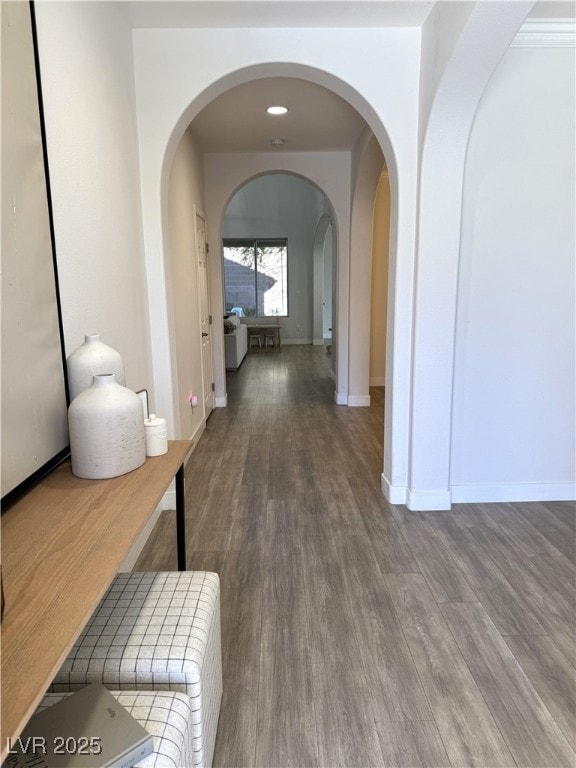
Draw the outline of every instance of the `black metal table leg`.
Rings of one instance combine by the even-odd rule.
[[[182,571],[186,570],[186,551],[185,528],[185,502],[184,479],[184,464],[178,470],[175,477],[176,497],[176,524],[177,546],[177,554],[178,570]]]

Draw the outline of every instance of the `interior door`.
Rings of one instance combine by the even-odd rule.
[[[195,222],[198,275],[198,300],[200,319],[202,364],[203,398],[204,416],[206,420],[214,407],[212,347],[211,340],[211,320],[209,294],[208,265],[208,247],[206,237],[206,222],[204,216],[199,212],[195,210]]]

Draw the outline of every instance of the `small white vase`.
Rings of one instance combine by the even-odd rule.
[[[141,401],[136,393],[116,382],[114,374],[94,375],[92,386],[82,391],[71,403],[68,411],[72,472],[78,477],[92,479],[112,478],[130,472],[143,464],[146,459],[145,428]]]
[[[167,433],[167,424],[165,419],[158,417],[154,414],[150,414],[149,418],[144,420],[145,430],[146,452],[147,457],[159,456],[168,452]]]
[[[93,382],[93,376],[97,374],[115,374],[117,384],[125,385],[125,379],[123,362],[120,353],[102,342],[98,334],[86,335],[84,343],[68,356],[67,363],[68,382],[71,402],[83,391],[91,386]]]

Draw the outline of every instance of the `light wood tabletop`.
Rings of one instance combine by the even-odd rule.
[[[133,544],[154,512],[175,475],[187,460],[192,450],[192,442],[186,441],[169,441],[169,452],[161,456],[148,458],[142,467],[120,477],[104,480],[85,480],[73,476],[68,462],[56,469],[2,516],[2,569],[5,604],[1,630],[1,761],[5,758],[9,739],[15,740],[27,722],[82,629],[113,579]]]

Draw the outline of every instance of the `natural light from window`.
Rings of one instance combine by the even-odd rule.
[[[288,315],[287,245],[287,239],[260,239],[256,240],[238,239],[225,239],[223,243],[223,260],[225,307],[226,312],[234,312],[240,316],[255,317],[284,317]]]

